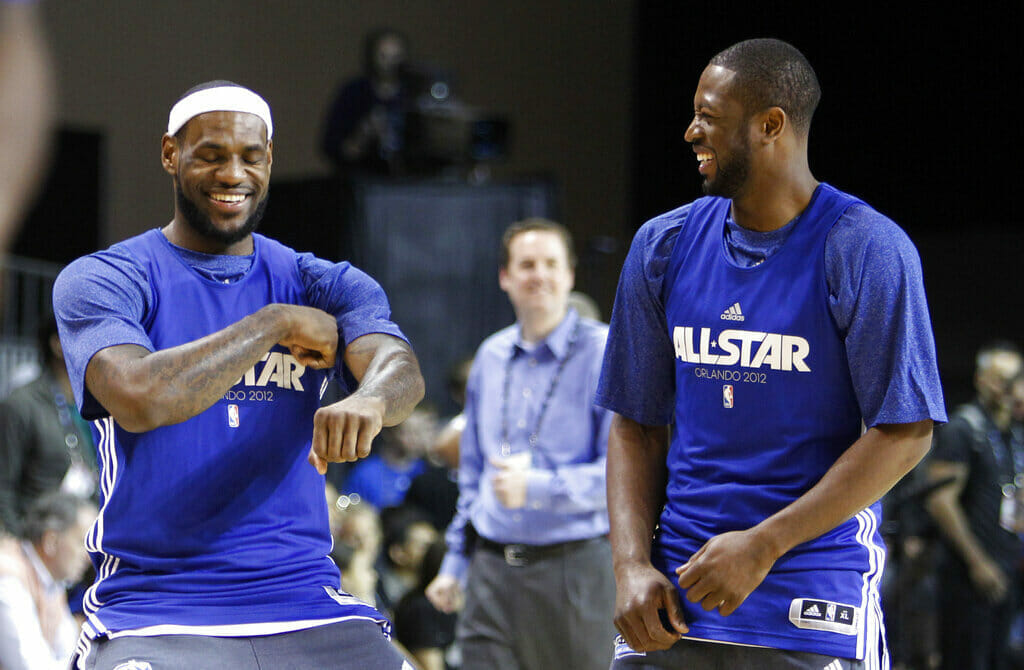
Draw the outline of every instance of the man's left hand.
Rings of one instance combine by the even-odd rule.
[[[490,462],[499,472],[492,477],[492,485],[498,501],[508,509],[518,509],[525,506],[527,494],[527,469],[513,462],[509,462],[503,459],[491,458]]]
[[[372,441],[381,430],[383,425],[384,402],[378,398],[353,395],[338,402],[319,409],[314,416],[314,427],[311,447],[308,459],[321,475],[326,473],[328,462],[352,462],[369,455]]]
[[[699,603],[707,612],[717,607],[722,616],[727,616],[737,609],[751,592],[762,582],[775,561],[769,548],[757,540],[756,535],[749,530],[729,532],[713,537],[692,556],[688,562],[676,569],[679,586],[687,591],[686,598],[692,602]]]

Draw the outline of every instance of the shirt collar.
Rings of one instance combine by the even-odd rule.
[[[533,345],[528,345],[523,341],[521,325],[517,323],[510,353],[514,357],[525,351],[533,350],[540,347],[545,347],[558,359],[564,358],[569,352],[569,339],[580,317],[574,307],[569,307],[566,315],[563,319],[545,339]]]
[[[47,592],[60,585],[54,579],[31,543],[27,541],[22,541],[22,549],[36,573],[40,583]]]

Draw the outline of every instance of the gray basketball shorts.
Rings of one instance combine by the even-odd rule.
[[[72,659],[71,670],[393,670],[414,670],[387,638],[378,624],[366,619],[354,619],[292,632],[253,637],[211,637],[195,635],[163,635],[143,637],[130,636],[93,640],[82,654]]]
[[[641,653],[633,651],[621,636],[617,636],[615,656],[610,670],[689,670],[699,668],[703,670],[867,670],[864,661],[844,659],[813,653],[715,643],[684,639],[664,651]]]

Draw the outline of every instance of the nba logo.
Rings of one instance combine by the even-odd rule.
[[[828,603],[826,610],[826,621],[835,621],[836,610],[837,610],[836,604],[832,603]]]
[[[228,422],[230,427],[239,427],[239,413],[238,406],[234,404],[228,404]]]
[[[733,408],[733,385],[723,385],[723,404],[724,408]]]

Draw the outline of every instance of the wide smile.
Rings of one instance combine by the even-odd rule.
[[[698,164],[698,170],[700,174],[706,176],[710,171],[714,161],[714,155],[710,152],[703,149],[695,151]]]
[[[218,192],[211,192],[206,195],[216,210],[226,213],[236,213],[244,207],[251,194],[234,192],[230,193]]]

